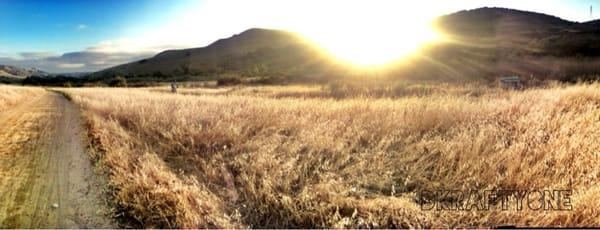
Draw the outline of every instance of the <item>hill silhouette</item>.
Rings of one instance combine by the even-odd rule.
[[[91,77],[98,77],[115,75],[122,75],[130,78],[134,77],[169,78],[176,76],[191,75],[204,77],[216,75],[231,74],[247,76],[269,76],[312,73],[311,72],[323,72],[328,61],[323,51],[300,36],[294,33],[285,31],[253,28],[228,38],[219,40],[205,47],[179,50],[169,50],[162,52],[151,58],[114,67],[94,73]]]
[[[481,79],[490,80],[503,75],[519,75],[525,78],[571,80],[578,78],[593,78],[600,70],[600,28],[596,22],[578,23],[565,20],[554,16],[532,12],[501,8],[481,8],[472,10],[467,10],[439,17],[434,23],[447,40],[429,48],[423,53],[421,59],[415,60],[411,68],[398,68],[396,72],[421,73],[419,74],[404,74],[405,77],[424,78],[435,80],[476,80]]]

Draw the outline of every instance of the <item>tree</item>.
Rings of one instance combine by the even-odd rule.
[[[165,77],[165,76],[162,72],[158,71],[155,71],[153,74],[154,77],[160,79]]]
[[[182,64],[180,65],[181,71],[182,71],[184,75],[189,75],[190,71],[189,66],[185,65],[187,64]]]
[[[127,81],[124,77],[120,76],[117,76],[117,77],[109,82],[109,86],[114,87],[127,87]]]
[[[222,86],[233,85],[237,85],[241,83],[242,82],[239,76],[229,75],[231,76],[227,76],[221,77],[217,80],[217,85]]]

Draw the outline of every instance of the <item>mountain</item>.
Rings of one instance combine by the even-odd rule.
[[[456,81],[491,80],[504,75],[520,75],[526,78],[571,80],[581,76],[597,76],[600,71],[600,23],[596,21],[581,23],[568,21],[554,16],[532,12],[501,8],[478,8],[442,16],[435,20],[435,26],[443,35],[443,40],[424,49],[410,58],[388,65],[385,71],[376,72],[390,77],[423,80]],[[297,34],[284,31],[260,29],[251,29],[228,38],[219,40],[205,47],[189,49],[165,51],[151,58],[106,69],[92,74],[91,79],[105,78],[121,75],[127,78],[160,79],[171,79],[175,76],[217,76],[227,74],[234,74],[248,77],[261,76],[285,76],[292,77],[344,75],[348,69],[333,62],[331,56]],[[402,31],[404,28],[389,28]]]
[[[436,28],[445,36],[445,41],[431,47],[422,53],[426,58],[415,61],[414,69],[406,68],[397,71],[418,78],[428,78],[448,80],[463,79],[471,80],[478,79],[493,80],[499,76],[506,75],[518,75],[524,78],[570,80],[583,76],[590,76],[600,74],[600,25],[596,22],[578,23],[565,20],[554,16],[532,12],[501,8],[481,8],[472,10],[467,10],[439,17],[435,22]]]
[[[64,77],[79,78],[87,76],[92,73],[90,72],[67,72],[63,73],[53,73],[48,76],[53,77],[57,77],[61,76]]]
[[[12,66],[4,65],[0,65],[0,77],[1,77],[24,78],[30,76],[48,76],[49,74],[45,72],[35,68],[21,68]]]
[[[438,18],[437,25],[443,32],[459,40],[477,45],[491,45],[495,48],[505,52],[534,55],[571,56],[600,56],[600,24],[595,21],[584,23],[573,22],[549,15],[531,12],[500,8],[482,8],[474,10],[464,11]]]

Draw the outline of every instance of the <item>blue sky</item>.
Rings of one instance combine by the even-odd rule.
[[[568,1],[552,0],[474,0],[436,1],[432,0],[416,1],[365,1],[267,0],[104,0],[69,1],[65,0],[42,1],[36,0],[0,0],[0,64],[11,64],[26,67],[35,67],[52,72],[93,71],[130,61],[151,56],[166,49],[204,46],[215,40],[233,35],[251,27],[262,27],[293,30],[324,44],[339,45],[339,39],[357,31],[366,30],[373,34],[384,36],[390,31],[389,27],[410,26],[415,22],[424,22],[436,16],[461,10],[487,6],[498,6],[540,12],[554,15],[573,21],[589,21],[589,7],[593,4],[600,17],[600,0],[572,0]],[[397,25],[402,21],[410,21],[411,25]],[[359,41],[349,41],[354,48]],[[366,15],[362,19],[355,15]],[[365,40],[365,44],[374,43]]]
[[[0,0],[0,26],[4,35],[0,36],[0,42],[3,48],[2,52],[19,52],[40,50],[56,52],[62,52],[79,50],[103,40],[107,40],[124,35],[134,27],[144,27],[154,25],[169,18],[176,11],[178,6],[187,5],[186,1],[136,0],[119,0],[83,1],[55,0],[51,1],[15,0]]]
[[[147,57],[154,54],[160,50],[147,50],[116,52],[101,54],[102,51],[91,54],[92,49],[145,30],[148,31],[182,12],[185,7],[198,1],[137,0],[111,0],[91,1],[57,0],[50,1],[32,0],[0,0],[0,64],[6,64],[24,67],[35,67],[51,72],[61,72],[94,71],[114,65]],[[166,46],[169,48],[178,46]]]
[[[117,28],[122,24],[119,20],[125,16],[125,8],[117,7],[116,2],[110,1],[106,4],[97,4],[102,1],[94,1],[94,6],[86,7],[77,2],[71,3],[64,1],[59,1],[55,3],[36,1],[2,0],[0,4],[0,27],[6,35],[0,37],[0,44],[10,44],[3,52],[18,52],[24,50],[30,50],[61,51],[78,49],[92,42],[98,37],[108,37],[117,35],[118,30],[111,30],[107,28]],[[105,12],[112,12],[106,17],[102,17]],[[98,25],[94,28],[90,28],[89,25]]]

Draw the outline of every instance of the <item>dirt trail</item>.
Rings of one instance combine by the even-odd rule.
[[[95,174],[90,160],[85,150],[84,141],[84,133],[78,109],[61,95],[50,92],[45,93],[5,112],[0,112],[0,228],[105,228],[116,227],[115,222],[106,215],[109,211],[101,193],[102,183]]]

